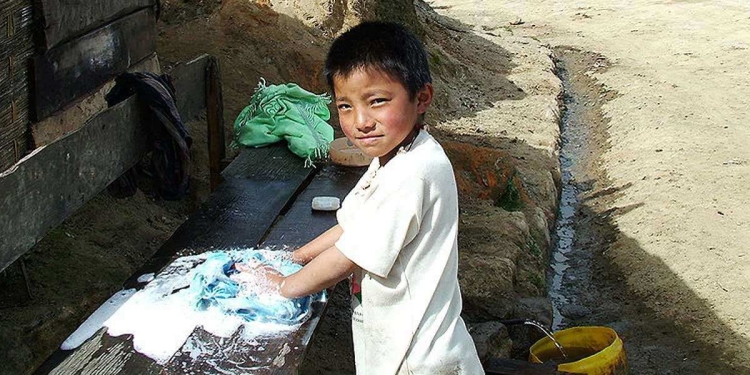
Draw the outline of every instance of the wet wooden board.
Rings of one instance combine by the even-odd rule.
[[[187,347],[200,347],[204,353],[211,353],[210,355],[193,357],[188,349],[181,350],[166,364],[162,373],[175,374],[195,373],[200,374],[295,374],[300,364],[307,346],[325,308],[325,303],[317,302],[312,305],[311,317],[296,330],[282,337],[269,338],[265,337],[259,337],[253,340],[251,344],[236,334],[232,337],[224,339],[220,339],[200,329],[194,332],[188,339]]]
[[[237,336],[221,340],[206,332],[199,330],[193,333],[184,347],[166,366],[168,373],[183,373],[193,371],[197,373],[209,373],[242,374],[250,372],[254,374],[291,374],[296,372],[302,361],[312,336],[325,311],[326,303],[314,303],[311,316],[302,326],[285,336],[265,337],[256,338],[251,346],[241,338]],[[322,167],[315,176],[273,226],[260,247],[299,247],[336,224],[335,212],[320,212],[311,210],[312,197],[324,195],[336,196],[342,199],[354,186],[366,169],[343,169],[332,165]],[[194,358],[188,348],[200,347],[212,355]]]
[[[306,181],[312,177],[314,170],[303,167],[303,161],[290,153],[283,143],[263,148],[244,150],[222,173],[224,181],[203,206],[175,231],[150,260],[145,263],[125,284],[126,289],[140,286],[136,280],[139,275],[158,272],[178,255],[192,255],[217,248],[258,246],[278,216],[290,203],[294,195],[305,187]]]
[[[367,168],[356,168],[340,167],[333,165],[327,165],[322,167],[320,172],[315,176],[311,182],[297,198],[294,203],[284,215],[274,226],[269,234],[262,244],[261,247],[290,247],[294,248],[303,245],[329,229],[337,223],[335,212],[313,211],[311,205],[313,198],[319,196],[330,196],[337,197],[342,201],[348,193],[365,172]]]
[[[156,5],[156,0],[98,0],[94,2],[75,0],[35,0],[37,10],[41,18],[43,28],[41,37],[45,51],[60,43],[73,38],[126,14],[145,7],[152,7]]]
[[[132,340],[125,336],[113,337],[106,334],[104,327],[74,351],[68,351],[56,350],[33,374],[52,374],[56,375],[73,374],[158,374],[161,367],[151,359],[137,353],[133,347]]]
[[[179,256],[196,254],[213,249],[237,246],[256,246],[266,234],[278,215],[288,206],[300,188],[305,186],[315,170],[304,168],[304,161],[290,153],[283,144],[266,148],[244,150],[236,164],[227,168],[231,174],[203,207],[186,221],[147,263],[125,283],[125,287],[142,288],[143,284],[136,282],[138,276],[146,273],[157,272]],[[215,363],[228,367],[244,354],[240,350],[235,353],[228,352],[223,342],[198,328],[189,339],[217,345],[215,356],[203,361],[186,362],[190,355],[180,353],[164,367],[133,350],[131,336],[111,337],[102,332],[89,339],[80,347],[71,351],[58,350],[37,370],[36,374],[65,373],[85,373],[93,369],[107,369],[107,374],[183,374],[191,371],[195,373],[216,373]],[[275,363],[284,363],[286,357],[293,357],[295,348],[283,344],[277,348],[270,346],[266,350],[277,350],[277,355],[282,354]],[[314,305],[314,314],[320,315],[323,307],[321,303]],[[245,369],[236,368],[237,373],[245,373]],[[195,366],[188,371],[184,366]],[[302,336],[299,340],[309,339]]]
[[[34,85],[35,120],[41,120],[101,86],[113,77],[127,70],[130,65],[143,59],[155,51],[156,21],[153,8],[146,8],[47,51],[34,59]]]

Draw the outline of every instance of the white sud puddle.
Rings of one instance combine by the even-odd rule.
[[[140,283],[147,283],[153,280],[155,276],[155,274],[153,273],[149,273],[141,275],[136,280]]]
[[[162,366],[184,345],[183,351],[190,351],[190,356],[196,358],[202,355],[201,346],[194,342],[186,343],[191,333],[198,327],[220,338],[229,338],[242,326],[242,337],[249,346],[253,344],[255,338],[283,335],[299,327],[275,323],[249,322],[237,316],[225,314],[215,308],[210,308],[204,311],[195,310],[194,303],[188,296],[188,288],[192,279],[192,270],[206,259],[207,254],[179,258],[167,267],[141,290],[137,292],[132,289],[119,292],[112,297],[84,322],[60,347],[64,350],[72,350],[79,346],[102,327],[107,327],[107,333],[111,336],[132,335],[135,350],[151,358]]]
[[[107,320],[124,304],[136,293],[135,289],[129,289],[118,292],[111,297],[103,304],[62,343],[61,350],[72,350],[79,346],[100,329]]]

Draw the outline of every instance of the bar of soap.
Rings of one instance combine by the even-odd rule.
[[[324,196],[313,197],[312,204],[312,209],[322,211],[334,211],[340,209],[340,199],[336,197]]]

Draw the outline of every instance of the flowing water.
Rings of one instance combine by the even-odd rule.
[[[522,324],[534,326],[545,334],[553,343],[557,348],[560,354],[559,358],[566,361],[569,357],[566,350],[562,346],[554,337],[551,331],[546,328],[545,326],[538,322],[533,320],[525,320]]]
[[[587,256],[580,248],[575,246],[575,224],[578,216],[579,194],[583,189],[577,169],[577,162],[586,156],[586,141],[590,136],[588,127],[584,123],[586,105],[576,93],[566,68],[565,55],[561,53],[557,62],[558,74],[563,83],[564,94],[563,101],[564,107],[561,122],[561,148],[560,159],[562,178],[562,187],[558,214],[553,233],[553,244],[551,266],[549,278],[549,294],[553,307],[553,318],[552,327],[554,331],[566,327],[564,308],[575,304],[575,295],[565,285],[577,280],[584,279],[590,267],[587,263]]]

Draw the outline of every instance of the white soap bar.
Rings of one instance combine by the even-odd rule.
[[[312,201],[312,210],[329,211],[334,211],[340,209],[340,199],[336,197],[324,196],[320,196],[318,197],[314,197]]]

